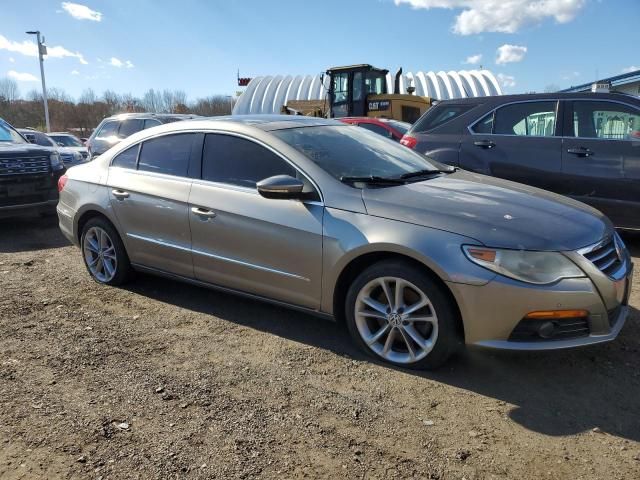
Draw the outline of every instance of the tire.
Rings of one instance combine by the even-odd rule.
[[[122,285],[130,279],[133,271],[123,243],[119,235],[111,223],[103,217],[94,217],[87,221],[82,230],[81,239],[81,249],[84,262],[88,272],[95,281],[99,283],[113,286]]]
[[[459,316],[456,306],[441,286],[421,269],[407,262],[396,260],[387,260],[374,264],[362,272],[352,283],[346,296],[345,315],[348,330],[356,344],[368,354],[397,366],[414,369],[434,369],[442,365],[462,345],[461,336],[458,332]],[[401,293],[399,303],[395,295],[399,286]]]

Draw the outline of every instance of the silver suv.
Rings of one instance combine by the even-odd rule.
[[[118,285],[126,281],[135,269],[262,299],[345,321],[356,343],[366,351],[393,364],[416,368],[431,368],[442,364],[460,343],[511,349],[556,349],[614,340],[627,317],[632,265],[629,254],[608,220],[599,212],[579,202],[541,190],[448,167],[371,132],[330,120],[284,116],[250,116],[172,123],[134,134],[90,164],[71,168],[62,182],[58,212],[62,232],[79,247],[90,275],[101,284]]]

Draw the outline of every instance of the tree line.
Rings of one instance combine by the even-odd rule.
[[[75,100],[63,90],[55,87],[47,90],[50,123],[52,131],[71,131],[82,137],[88,136],[104,117],[120,113],[139,112],[189,114],[208,116],[226,115],[231,113],[233,98],[221,95],[216,95],[189,101],[185,92],[180,90],[159,90],[149,89],[139,98],[129,93],[121,94],[111,90],[104,91],[100,96],[91,89],[87,89]],[[22,98],[16,81],[3,77],[0,81],[0,117],[17,128],[30,127],[45,131],[44,109],[41,91],[31,90]]]

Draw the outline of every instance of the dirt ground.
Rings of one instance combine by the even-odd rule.
[[[438,372],[422,373],[390,368],[357,352],[339,325],[285,309],[145,275],[123,289],[98,286],[87,276],[78,249],[69,245],[58,231],[55,219],[0,220],[0,479],[64,478],[283,478],[572,479],[640,479],[640,275],[636,269],[636,287],[631,296],[632,314],[618,339],[611,344],[570,351],[524,354],[469,350]],[[638,262],[640,236],[625,238]]]

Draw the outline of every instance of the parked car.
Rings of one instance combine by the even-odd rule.
[[[71,169],[63,179],[58,212],[61,231],[80,249],[89,274],[99,283],[115,286],[126,281],[134,269],[266,300],[316,314],[345,320],[354,341],[367,352],[396,365],[418,368],[440,366],[461,342],[488,347],[525,350],[566,348],[614,340],[625,322],[632,275],[631,257],[608,219],[592,207],[556,194],[446,166],[369,131],[330,120],[296,116],[259,116],[178,122],[133,135],[90,164]]]
[[[401,143],[444,163],[461,167],[467,170],[516,181],[562,194],[589,204],[605,213],[618,228],[640,229],[640,98],[614,93],[550,93],[544,94],[514,95],[443,101],[425,113],[406,134]]]
[[[66,167],[70,167],[85,162],[85,157],[80,152],[73,148],[61,146],[46,134],[33,129],[18,129],[22,136],[26,138],[30,143],[56,149],[59,153],[61,159]]]
[[[31,144],[16,130],[4,120],[0,119],[0,217],[14,216],[32,212],[46,214],[54,213],[58,199],[57,183],[65,170],[64,166],[56,149],[52,147],[44,147]]]
[[[66,132],[55,132],[53,133],[49,133],[48,136],[61,147],[80,153],[85,161],[88,157],[88,150],[81,140],[74,135]]]
[[[90,158],[94,158],[100,155],[132,134],[152,127],[183,120],[197,118],[197,115],[175,114],[135,113],[120,114],[105,118],[94,131],[86,143],[89,153]]]
[[[400,141],[405,133],[410,129],[411,124],[397,120],[384,118],[364,117],[344,117],[339,119],[342,122],[361,127],[396,141]]]

